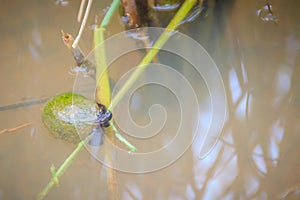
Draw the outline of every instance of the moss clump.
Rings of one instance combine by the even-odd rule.
[[[95,119],[95,115],[96,111],[95,104],[83,96],[78,94],[70,93],[67,93],[56,96],[48,101],[44,107],[42,113],[42,120],[45,125],[50,131],[53,136],[64,140],[71,143],[76,143],[80,142],[80,138],[85,138],[89,133],[92,127],[92,120]]]

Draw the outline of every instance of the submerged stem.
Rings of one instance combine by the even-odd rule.
[[[73,162],[76,156],[88,141],[92,138],[93,134],[91,134],[84,139],[86,140],[81,141],[77,146],[77,147],[68,157],[59,168],[54,174],[54,171],[52,170],[51,171],[53,177],[43,190],[38,195],[37,199],[39,200],[44,199],[53,186],[57,184],[58,182],[58,180],[64,173]]]
[[[10,133],[8,132],[13,132],[26,127],[31,125],[32,123],[33,122],[28,122],[23,124],[22,124],[13,128],[8,129],[4,129],[0,131],[0,135],[7,132]]]
[[[128,149],[132,152],[136,151],[138,149],[128,141],[119,133],[117,129],[113,123],[112,121],[110,124],[112,128],[112,131],[113,129],[115,135],[118,139],[119,141],[126,145]]]

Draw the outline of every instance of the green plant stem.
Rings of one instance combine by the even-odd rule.
[[[81,141],[77,146],[77,147],[68,157],[59,168],[55,173],[54,166],[51,167],[51,173],[53,177],[43,190],[39,194],[37,198],[39,200],[44,199],[48,193],[54,185],[58,185],[58,180],[64,173],[73,162],[76,156],[88,141],[92,138],[93,134],[91,134],[84,139],[86,140]]]
[[[171,35],[170,33],[174,31],[182,20],[187,14],[196,2],[196,0],[186,0],[181,7],[165,30],[162,34],[158,39],[154,45],[146,55],[139,65],[139,66],[129,79],[117,94],[115,98],[112,101],[109,107],[110,111],[114,108],[137,79],[156,55],[160,49],[165,43]],[[63,163],[55,173],[55,168],[51,167],[51,173],[53,177],[43,190],[38,195],[37,199],[44,199],[53,186],[58,183],[59,179],[73,162],[76,156],[88,141],[92,138],[93,134],[91,134],[78,144],[77,147],[69,156]],[[99,38],[95,39],[95,42],[100,42],[99,44],[104,41],[104,31],[106,26],[109,22],[111,17],[119,4],[119,0],[114,0],[102,23],[101,22]],[[116,128],[113,126],[117,138],[120,138]],[[129,142],[127,145],[128,146],[132,145]],[[136,149],[133,145],[131,149]],[[124,139],[120,139],[121,141]]]
[[[110,86],[109,82],[109,78],[107,69],[107,65],[105,49],[104,44],[104,32],[111,19],[113,15],[116,11],[120,3],[120,0],[114,0],[111,4],[109,9],[105,15],[100,25],[100,27],[95,29],[94,34],[94,45],[96,53],[95,52],[96,66],[96,81],[97,79],[96,88],[97,86],[96,95],[96,101],[105,105],[109,105],[111,102],[110,98],[111,96]],[[102,45],[101,48],[96,48],[100,45]]]
[[[107,66],[106,57],[103,41],[104,41],[104,32],[105,28],[101,27],[98,27],[94,32],[94,43],[95,49],[96,69],[96,98],[96,102],[100,103],[104,105],[108,105],[111,101],[111,96],[109,78],[107,70]],[[102,48],[97,48],[97,46],[102,44]]]
[[[107,65],[105,49],[104,44],[104,32],[112,17],[114,13],[117,9],[120,3],[120,0],[114,0],[111,5],[103,20],[102,20],[101,24],[99,28],[95,29],[94,34],[95,60],[96,58],[96,76],[97,84],[96,101],[100,103],[105,105],[109,105],[111,102],[110,97],[111,99],[111,93],[109,81],[109,77],[107,69]],[[111,124],[112,128],[114,131],[116,138],[118,139],[130,149],[130,151],[136,151],[136,147],[135,147],[123,137],[119,134],[116,128],[112,122]],[[98,45],[102,45],[100,49]]]
[[[113,0],[113,2],[112,2],[108,11],[105,15],[105,16],[102,21],[101,23],[101,27],[104,27],[105,28],[109,23],[114,13],[117,9],[120,4],[120,0]]]
[[[110,124],[112,128],[113,132],[114,130],[115,135],[118,139],[120,141],[127,146],[128,149],[133,152],[137,150],[137,148],[128,141],[120,134],[115,126],[111,120]]]
[[[111,4],[109,9],[101,23],[100,27],[94,31],[94,45],[95,49],[96,67],[96,102],[106,105],[109,105],[111,102],[111,95],[110,86],[106,56],[104,42],[104,32],[112,16],[119,6],[120,0],[114,0]],[[116,178],[116,174],[114,170],[108,167],[106,170],[107,175],[107,179],[108,189],[110,192],[112,199],[116,199],[118,195],[118,190],[116,185],[117,183]],[[111,153],[109,149],[105,148],[105,158],[109,164],[112,164],[112,158]],[[114,143],[114,138],[112,142]]]
[[[192,7],[193,7],[197,0],[186,0],[182,5],[178,11],[164,31],[161,35],[157,40],[153,46],[148,52],[136,69],[113,99],[108,109],[113,110],[126,93],[132,86],[134,83],[146,68],[148,64],[149,64],[159,51],[161,48],[171,36],[171,32],[173,32],[188,13]]]

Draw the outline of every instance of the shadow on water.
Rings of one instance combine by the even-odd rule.
[[[300,2],[295,0],[281,1],[277,0],[271,1],[273,14],[278,18],[278,22],[264,21],[257,15],[258,10],[265,6],[265,1],[250,1],[246,2],[218,0],[209,7],[207,17],[203,17],[187,25],[183,25],[180,30],[195,39],[205,48],[215,61],[221,72],[226,90],[228,112],[220,140],[210,154],[202,160],[198,159],[197,147],[190,148],[183,156],[170,166],[155,172],[143,174],[133,174],[117,172],[119,199],[279,199],[285,197],[289,199],[299,199],[300,165],[299,153],[300,81],[300,37],[300,28],[298,24]],[[27,16],[27,20],[23,21],[31,25],[32,20],[39,25],[32,29],[18,24],[18,20],[14,20],[1,31],[2,48],[7,50],[10,55],[0,57],[5,65],[1,70],[2,80],[1,91],[5,94],[1,101],[0,111],[1,129],[29,119],[34,122],[32,127],[13,134],[0,136],[0,199],[26,199],[31,198],[38,193],[50,178],[49,166],[53,163],[58,166],[72,150],[73,146],[52,138],[42,125],[39,117],[42,104],[52,95],[70,90],[74,81],[67,73],[68,69],[63,68],[73,64],[72,58],[59,42],[52,44],[44,38],[51,34],[50,41],[59,41],[60,22],[75,33],[77,25],[72,22],[78,6],[71,2],[66,6],[68,15],[59,7],[44,5],[33,0],[34,10],[41,9],[60,17],[55,17],[51,25],[42,25],[49,20],[42,18],[35,20],[42,14],[36,11],[32,13],[37,16],[28,16],[22,11],[22,15]],[[59,188],[54,188],[49,195],[49,199],[58,199],[67,198],[82,199],[109,198],[105,171],[100,164],[83,151],[63,179]],[[39,39],[31,42],[32,34],[37,38],[36,34],[41,35],[43,45],[39,46]],[[18,29],[20,35],[9,36],[9,28]],[[21,103],[8,103],[20,101],[21,97],[31,100]],[[15,7],[6,3],[3,7],[12,9]],[[200,91],[197,97],[205,99]],[[12,17],[9,13],[4,12],[6,17]],[[13,39],[23,37],[16,43]],[[87,45],[82,48],[89,49]]]

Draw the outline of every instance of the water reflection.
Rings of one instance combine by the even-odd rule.
[[[292,95],[299,95],[293,87],[293,71],[295,60],[299,54],[298,39],[294,38],[295,42],[288,42],[289,34],[283,36],[286,30],[278,28],[276,33],[270,32],[274,27],[263,27],[264,31],[269,28],[269,32],[260,32],[260,30],[250,28],[257,26],[257,21],[240,27],[235,24],[240,24],[240,18],[250,20],[248,8],[254,6],[250,4],[244,6],[236,1],[235,8],[232,12],[226,37],[230,38],[229,48],[227,47],[227,69],[228,78],[226,82],[230,99],[228,103],[230,111],[227,123],[223,131],[221,141],[210,155],[198,164],[195,172],[198,184],[198,189],[204,193],[197,198],[218,199],[267,199],[279,198],[287,188],[299,181],[299,172],[284,171],[291,168],[297,171],[298,161],[291,162],[300,149],[289,147],[292,143],[296,145],[295,139],[299,142],[299,137],[295,136],[295,132],[299,127],[294,124],[299,115],[287,111],[297,108],[290,104]],[[300,32],[298,28],[286,26],[285,28]],[[286,151],[296,152],[287,156]],[[222,67],[226,66],[223,59]],[[205,173],[207,178],[202,178]],[[281,173],[285,174],[283,179]]]
[[[54,4],[56,5],[67,6],[69,3],[69,1],[63,0],[55,0]]]

